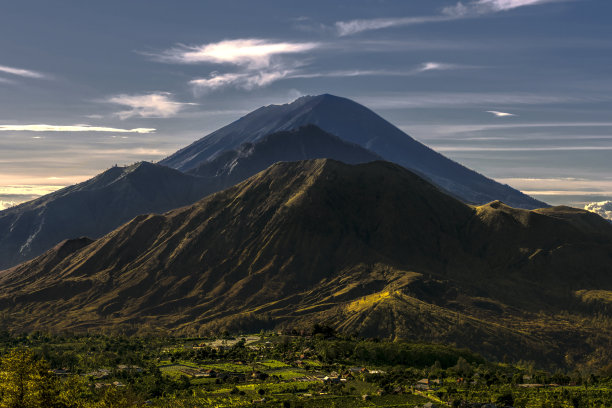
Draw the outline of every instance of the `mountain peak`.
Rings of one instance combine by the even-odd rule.
[[[309,95],[303,96],[290,103],[281,105],[270,105],[257,109],[236,121],[204,137],[163,160],[159,163],[179,170],[188,172],[230,150],[234,150],[245,143],[256,143],[272,133],[294,129],[309,124],[313,124],[347,142],[356,144],[372,152],[386,160],[394,162],[418,173],[450,193],[468,203],[482,204],[499,198],[511,206],[523,208],[535,208],[546,207],[545,203],[536,200],[506,185],[502,185],[447,158],[417,141],[366,107],[347,98],[325,93],[318,95]]]

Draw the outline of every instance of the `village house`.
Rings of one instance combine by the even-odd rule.
[[[141,367],[134,365],[127,365],[121,364],[117,366],[117,369],[120,371],[127,371],[136,373],[140,373],[144,371],[143,370]]]
[[[420,380],[414,385],[414,389],[423,391],[430,390],[430,381],[428,378],[424,378]]]

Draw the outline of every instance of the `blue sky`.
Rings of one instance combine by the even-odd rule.
[[[553,204],[584,205],[589,202],[612,200],[612,26],[612,3],[604,0],[429,0],[394,1],[372,0],[290,2],[286,1],[172,1],[144,0],[116,1],[20,0],[0,5],[0,207],[26,199],[90,177],[113,165],[160,159],[221,126],[262,105],[288,102],[304,94],[333,93],[363,103],[423,143],[478,171]]]

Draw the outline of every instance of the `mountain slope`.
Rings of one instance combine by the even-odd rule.
[[[322,158],[330,158],[349,164],[355,164],[381,160],[379,156],[358,145],[345,142],[336,136],[326,132],[314,125],[307,125],[288,131],[282,131],[270,134],[260,139],[255,143],[244,143],[234,150],[228,150],[188,171],[188,173],[209,179],[215,179],[216,184],[223,187],[228,187],[238,183],[280,161],[295,161]]]
[[[0,212],[0,268],[5,268],[27,260],[47,250],[65,239],[83,236],[98,237],[108,232],[137,215],[150,212],[162,212],[195,202],[211,191],[197,178],[166,167],[145,162],[126,167],[114,167],[85,182],[68,187],[34,200]]]
[[[0,306],[3,327],[83,330],[90,327],[135,330],[170,328],[190,333],[230,329],[255,329],[263,327],[304,327],[323,320],[343,330],[369,336],[383,336],[452,342],[491,355],[511,354],[561,364],[567,352],[578,360],[604,355],[612,329],[586,319],[596,306],[581,300],[591,292],[612,290],[612,225],[594,214],[562,207],[533,211],[514,209],[497,202],[474,208],[463,204],[404,168],[384,161],[350,166],[329,159],[277,164],[239,184],[189,206],[161,215],[142,215],[94,242],[68,242],[29,262],[0,273]],[[60,249],[67,255],[58,262]],[[599,313],[609,313],[609,309],[598,308]]]
[[[159,163],[184,171],[188,171],[198,166],[203,162],[214,158],[224,151],[234,149],[244,143],[252,143],[273,132],[291,129],[309,124],[313,124],[349,142],[358,144],[390,161],[394,162],[419,173],[447,191],[467,202],[481,204],[495,200],[500,200],[512,206],[531,209],[545,207],[545,203],[536,200],[508,186],[495,182],[445,157],[415,140],[364,106],[345,98],[326,94],[322,95],[302,97],[290,104],[265,106],[185,147]]]
[[[62,240],[80,236],[98,237],[108,232],[137,215],[153,212],[162,212],[195,202],[206,195],[231,186],[265,169],[276,162],[318,158],[331,158],[348,163],[361,163],[381,159],[377,155],[359,146],[345,142],[313,125],[269,135],[254,143],[244,144],[236,150],[229,150],[193,169],[188,176],[168,167],[144,162],[124,168],[114,167],[86,182],[69,187],[16,207],[0,212],[0,270],[30,259],[51,248]]]

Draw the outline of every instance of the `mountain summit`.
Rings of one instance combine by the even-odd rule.
[[[313,124],[345,141],[357,144],[388,160],[401,165],[416,172],[467,203],[482,204],[498,199],[513,207],[533,209],[547,206],[546,204],[530,197],[506,185],[501,184],[459,164],[434,151],[411,137],[369,109],[349,99],[327,94],[315,96],[304,96],[288,104],[261,107],[236,121],[200,139],[163,160],[159,163],[184,171],[189,171],[215,158],[224,151],[236,149],[242,144],[255,142],[271,133],[292,129],[309,124]]]

